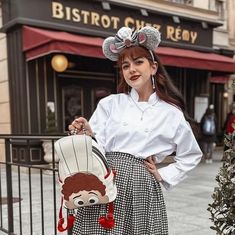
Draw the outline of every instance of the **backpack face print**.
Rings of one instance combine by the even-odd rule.
[[[104,204],[109,202],[109,198],[106,194],[106,187],[100,179],[96,176],[92,174],[86,173],[75,173],[75,174],[66,178],[62,187],[62,194],[64,195],[65,205],[68,209],[73,209],[85,206],[89,206],[97,204]]]

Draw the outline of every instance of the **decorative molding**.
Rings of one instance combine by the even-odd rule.
[[[186,4],[181,4],[168,1],[156,0],[144,0],[146,1],[138,0],[129,0],[124,3],[127,5],[134,6],[138,5],[140,7],[153,10],[164,12],[169,14],[170,13],[179,14],[179,15],[194,19],[197,19],[211,21],[218,21],[219,17],[217,12],[196,7]],[[110,2],[120,4],[120,1],[114,0],[110,0]]]

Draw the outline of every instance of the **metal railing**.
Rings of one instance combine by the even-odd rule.
[[[55,160],[54,142],[63,136],[51,136],[11,135],[0,135],[0,140],[2,144],[0,150],[1,154],[0,159],[4,159],[0,163],[0,231],[1,231],[7,234],[24,235],[57,235],[62,234],[57,231],[57,224],[60,205],[60,187],[58,181],[58,166]],[[37,165],[33,163],[38,161],[36,158],[43,154],[42,148],[42,144],[44,140],[51,141],[52,149],[51,151],[52,155],[51,164],[44,162],[42,158]],[[69,230],[67,234],[72,234]],[[21,153],[20,157],[17,156]],[[37,141],[37,147],[35,144]]]

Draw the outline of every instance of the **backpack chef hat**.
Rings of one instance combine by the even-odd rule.
[[[141,29],[136,31],[134,31],[130,28],[126,27],[122,27],[117,33],[114,37],[109,37],[105,39],[102,46],[104,55],[109,59],[113,61],[117,61],[119,55],[123,49],[133,46],[141,46],[147,48],[150,52],[150,53],[153,58],[152,51],[153,51],[157,48],[161,40],[161,36],[159,31],[155,28],[150,26],[146,26]]]
[[[79,172],[85,173],[92,174],[98,177],[105,187],[105,193],[108,197],[110,202],[114,201],[116,197],[117,191],[116,187],[113,182],[115,177],[113,171],[109,167],[107,161],[103,152],[99,145],[90,136],[84,135],[74,135],[65,137],[59,140],[55,144],[55,148],[60,160],[59,163],[59,177],[62,184],[65,182],[66,178],[75,174]],[[74,208],[67,208],[70,209],[75,209],[76,205]]]
[[[67,227],[64,227],[64,219],[62,213],[62,203],[66,209],[74,209],[85,206],[90,206],[96,204],[106,204],[108,209],[107,216],[101,216],[98,221],[102,227],[110,229],[114,227],[115,220],[113,215],[114,211],[113,201],[115,200],[117,194],[117,190],[114,179],[115,179],[115,173],[109,166],[104,154],[97,143],[91,137],[84,134],[85,135],[73,135],[61,138],[55,142],[55,149],[59,159],[59,175],[61,186],[61,193],[62,195],[61,206],[59,214],[58,231],[64,231],[72,226],[75,217],[71,214],[68,218]]]

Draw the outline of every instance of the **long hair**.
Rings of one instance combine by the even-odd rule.
[[[144,57],[152,64],[156,61],[158,65],[158,67],[157,71],[155,75],[155,81],[156,93],[159,98],[164,101],[180,108],[184,113],[185,109],[185,103],[183,98],[181,94],[177,88],[175,87],[170,78],[168,74],[161,63],[157,55],[153,51],[154,61],[150,53],[146,48],[137,46],[133,46],[135,47],[129,47],[122,51],[119,57],[119,59],[117,63],[119,70],[120,79],[118,84],[117,91],[120,92],[128,93],[129,89],[128,85],[125,80],[122,72],[121,65],[126,57],[128,57],[132,59],[139,57]]]
[[[129,89],[128,85],[125,80],[122,71],[121,66],[123,62],[126,57],[133,59],[139,57],[144,57],[152,64],[157,61],[158,67],[157,71],[154,76],[156,91],[157,96],[162,100],[181,109],[186,119],[190,124],[195,135],[198,136],[199,129],[196,121],[191,118],[186,111],[186,107],[185,102],[182,95],[178,89],[173,83],[170,78],[167,72],[155,52],[150,53],[148,49],[140,46],[135,46],[124,49],[121,53],[118,60],[117,65],[119,69],[119,74],[120,78],[118,83],[117,90],[119,92],[128,93]],[[152,55],[154,56],[154,62],[152,56]]]

